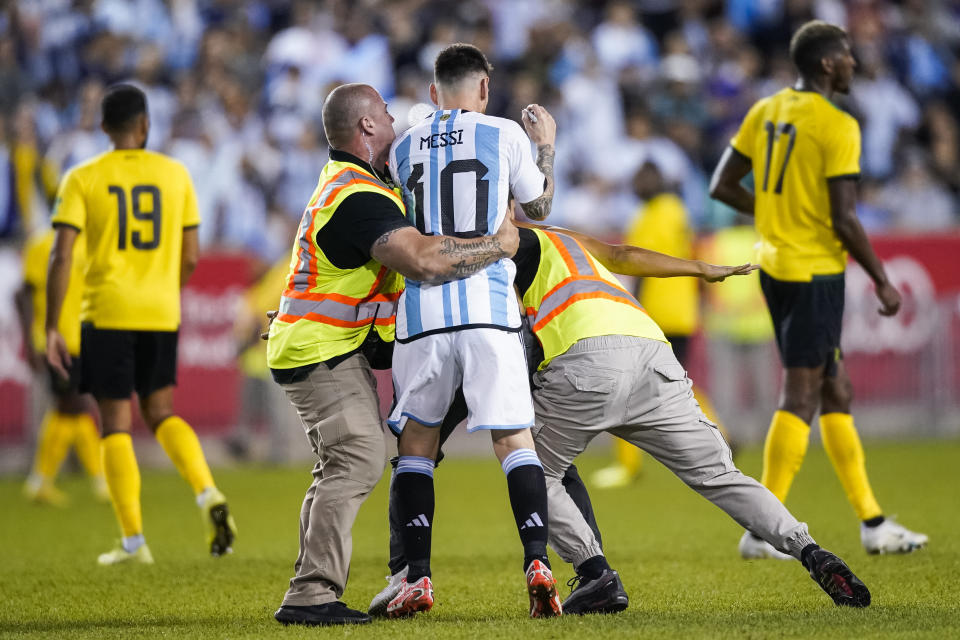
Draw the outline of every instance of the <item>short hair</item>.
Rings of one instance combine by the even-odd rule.
[[[806,23],[800,27],[792,37],[790,45],[790,57],[799,72],[805,76],[813,76],[822,73],[821,61],[823,57],[839,50],[847,39],[847,32],[840,27],[820,20],[814,20]]]
[[[115,84],[107,88],[101,103],[102,115],[102,123],[105,129],[117,132],[127,128],[138,115],[147,113],[147,105],[145,93],[131,84]]]
[[[449,86],[454,85],[468,75],[476,72],[485,74],[489,76],[493,68],[481,50],[474,45],[463,43],[454,43],[440,51],[435,60],[434,69],[435,82],[440,85]]]

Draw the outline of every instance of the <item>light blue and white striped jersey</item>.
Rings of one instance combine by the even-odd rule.
[[[432,114],[399,136],[391,148],[389,165],[394,181],[402,187],[408,216],[423,234],[473,237],[496,234],[504,218],[510,191],[520,203],[527,203],[542,195],[546,180],[533,159],[530,140],[519,124],[510,120],[462,110],[441,110]],[[396,330],[397,340],[406,341],[433,332],[479,326],[518,329],[520,325],[519,307],[514,289],[515,266],[510,259],[504,259],[467,278],[438,285],[432,285],[407,279],[405,291],[399,302]]]

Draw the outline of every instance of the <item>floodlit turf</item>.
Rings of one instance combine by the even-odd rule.
[[[797,563],[740,560],[735,549],[741,530],[724,514],[687,489],[657,463],[646,460],[642,480],[626,489],[592,492],[611,563],[621,571],[632,602],[624,614],[535,621],[527,619],[520,549],[507,501],[505,480],[494,459],[449,459],[437,471],[438,498],[434,546],[434,575],[437,603],[432,611],[411,621],[379,621],[364,627],[323,630],[281,627],[271,617],[283,593],[296,555],[298,502],[309,480],[307,469],[222,469],[215,475],[230,501],[241,531],[234,555],[221,559],[207,558],[201,543],[201,523],[186,486],[173,472],[144,472],[143,495],[146,534],[157,563],[153,566],[99,568],[94,560],[116,537],[110,506],[94,503],[82,478],[65,479],[61,486],[72,496],[72,506],[59,510],[28,505],[20,497],[18,480],[0,480],[0,637],[113,638],[117,637],[218,638],[396,637],[489,638],[659,637],[710,638],[820,637],[825,638],[956,637],[960,631],[960,518],[957,473],[959,442],[878,444],[868,448],[869,467],[880,503],[908,526],[930,534],[931,547],[910,556],[870,557],[859,546],[857,523],[820,447],[813,445],[788,503],[822,545],[843,556],[874,593],[869,610],[837,609]],[[382,482],[360,513],[355,531],[352,576],[344,599],[363,610],[385,583],[387,535],[385,525],[386,482]],[[759,473],[759,452],[753,449],[737,457],[747,473]],[[606,461],[593,456],[581,462],[585,475]],[[565,582],[572,570],[554,558],[557,577]]]

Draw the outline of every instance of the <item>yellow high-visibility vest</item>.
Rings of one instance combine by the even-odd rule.
[[[271,326],[267,352],[268,365],[275,369],[287,369],[323,361],[357,350],[373,327],[384,341],[394,340],[396,305],[404,286],[403,277],[372,259],[357,269],[340,269],[331,263],[316,242],[317,233],[330,219],[343,200],[353,193],[374,192],[388,196],[396,203],[401,213],[405,211],[401,198],[376,176],[354,163],[330,160],[325,166],[302,219],[292,252],[286,287],[281,297],[279,313]]]
[[[621,335],[641,337],[667,342],[662,331],[635,299],[606,268],[601,265],[578,241],[567,235],[534,229],[538,237],[540,248],[540,260],[537,273],[523,297],[523,303],[533,331],[543,347],[544,359],[538,369],[546,367],[552,359],[564,353],[576,342],[587,338],[608,335]]]

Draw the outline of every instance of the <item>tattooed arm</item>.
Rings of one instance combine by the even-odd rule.
[[[540,221],[545,219],[550,214],[554,192],[554,171],[556,124],[553,118],[546,109],[533,103],[523,110],[522,115],[523,125],[529,137],[537,146],[537,154],[536,165],[545,178],[544,190],[540,196],[528,202],[521,203],[524,212],[530,219]]]
[[[464,278],[476,273],[499,259],[511,257],[515,254],[519,243],[518,233],[509,214],[495,235],[466,239],[447,236],[424,236],[412,227],[404,227],[385,233],[377,239],[371,249],[371,256],[382,264],[410,279],[433,284]]]

